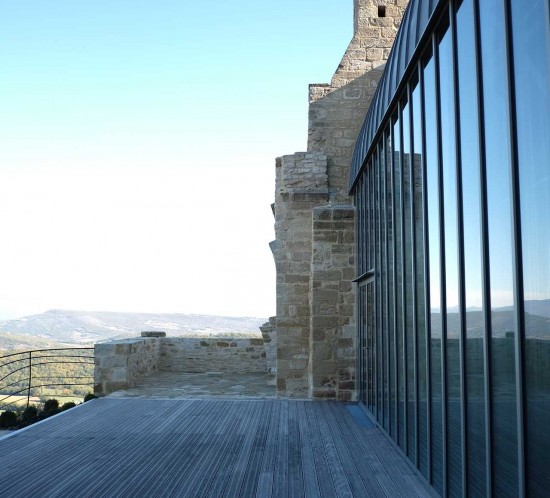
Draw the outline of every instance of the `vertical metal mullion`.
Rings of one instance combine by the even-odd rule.
[[[473,0],[474,9],[474,28],[476,59],[476,86],[478,94],[478,121],[479,125],[478,136],[479,141],[480,187],[481,207],[480,205],[481,221],[482,261],[483,293],[483,318],[485,330],[484,339],[485,424],[486,472],[486,481],[487,485],[486,494],[489,498],[493,495],[492,448],[492,412],[491,395],[492,391],[491,372],[491,310],[489,264],[488,227],[486,176],[485,145],[485,139],[484,132],[485,126],[481,44],[479,7],[478,0]]]
[[[415,446],[414,451],[416,468],[419,468],[419,433],[418,429],[419,425],[418,418],[419,418],[418,371],[418,362],[417,304],[416,293],[417,287],[416,270],[417,272],[416,257],[416,233],[415,210],[415,193],[414,160],[415,151],[414,144],[414,112],[412,95],[412,91],[409,84],[408,88],[409,108],[409,121],[410,161],[409,159],[410,166],[409,181],[410,189],[411,247],[412,251],[411,256],[412,298],[413,303],[412,308],[413,312],[412,316],[413,336],[413,360],[414,382],[415,395],[414,406],[415,419],[414,423],[415,439]]]
[[[381,223],[380,227],[382,236],[381,241],[381,272],[380,276],[381,304],[381,317],[379,353],[377,360],[380,370],[379,372],[381,381],[380,390],[380,400],[381,422],[382,427],[384,427],[385,406],[384,399],[384,368],[383,361],[384,327],[386,326],[387,316],[382,310],[386,310],[386,295],[385,286],[387,286],[387,229],[386,224],[387,220],[386,207],[386,189],[385,185],[386,165],[381,161],[380,152],[380,144],[378,144],[375,152],[380,169],[380,183],[382,198],[381,206],[382,208]]]
[[[462,484],[463,496],[467,491],[468,487],[467,476],[467,436],[466,387],[466,357],[465,302],[464,243],[462,189],[462,180],[461,169],[462,165],[460,123],[460,102],[458,92],[458,64],[456,18],[455,0],[450,0],[450,23],[453,66],[453,94],[455,114],[455,153],[457,212],[458,259],[459,325],[460,334],[459,339],[460,398],[461,438],[461,446]]]
[[[408,412],[407,401],[408,397],[407,372],[407,354],[406,331],[406,277],[405,254],[405,242],[404,238],[405,232],[404,194],[403,163],[404,156],[403,123],[403,110],[401,102],[399,105],[399,119],[400,149],[400,158],[399,165],[401,169],[400,180],[400,202],[401,206],[400,210],[401,214],[400,224],[401,240],[401,269],[402,275],[400,292],[401,296],[402,308],[400,330],[402,336],[403,358],[402,369],[403,367],[403,378],[404,400],[403,410],[404,428],[403,434],[404,442],[403,450],[406,455],[408,454]]]
[[[442,442],[443,470],[442,474],[443,494],[444,497],[448,495],[448,477],[447,466],[448,462],[447,439],[447,387],[446,364],[446,345],[447,331],[446,308],[446,277],[445,272],[446,268],[445,249],[444,210],[443,176],[442,171],[443,166],[441,134],[440,78],[439,51],[437,35],[435,32],[432,36],[432,41],[434,52],[435,86],[436,131],[438,174],[439,202],[439,238],[440,266],[440,302],[441,324],[441,370],[442,418]]]
[[[512,184],[513,236],[514,243],[512,248],[514,265],[514,293],[516,297],[515,316],[517,334],[515,336],[516,395],[518,458],[518,489],[520,498],[526,496],[525,463],[525,426],[524,413],[525,407],[523,373],[524,355],[523,343],[525,335],[524,323],[523,284],[523,273],[521,239],[520,195],[518,171],[517,120],[515,106],[515,87],[513,49],[513,41],[510,0],[504,0],[504,10],[506,29],[506,51],[510,122],[511,161],[510,161]]]
[[[422,63],[420,61],[418,65],[421,105],[422,143],[423,154],[421,160],[422,177],[423,231],[423,251],[424,257],[423,266],[424,288],[425,301],[424,305],[425,311],[426,375],[426,393],[427,405],[426,409],[427,439],[427,456],[428,482],[432,484],[431,445],[431,430],[432,426],[431,421],[431,318],[429,277],[430,273],[429,262],[429,241],[428,218],[428,209],[426,192],[427,188],[426,134],[426,129],[425,122],[426,118],[425,111],[424,78]]]

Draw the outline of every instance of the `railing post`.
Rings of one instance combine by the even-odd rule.
[[[27,404],[27,408],[29,408],[30,398],[30,393],[32,382],[32,351],[29,351],[29,373],[28,378],[29,376],[28,385]]]

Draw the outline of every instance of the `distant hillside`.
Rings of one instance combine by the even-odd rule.
[[[168,336],[198,335],[205,336],[240,335],[250,335],[259,334],[259,326],[265,322],[265,318],[237,317],[224,317],[204,315],[138,313],[98,312],[63,310],[50,310],[45,313],[12,320],[0,321],[0,349],[27,349],[56,346],[60,344],[71,345],[87,345],[108,340],[139,336],[141,331],[157,330],[166,332]]]

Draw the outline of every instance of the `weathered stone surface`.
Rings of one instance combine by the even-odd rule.
[[[128,389],[134,386],[139,379],[159,371],[168,371],[188,373],[204,373],[212,371],[244,373],[255,372],[268,372],[267,359],[263,339],[255,338],[202,340],[198,338],[177,337],[173,338],[159,337],[147,337],[97,344],[95,348],[94,391],[99,394],[108,394],[116,390]],[[271,347],[272,363],[274,360],[274,343]]]
[[[115,390],[131,388],[138,379],[159,369],[160,345],[160,338],[137,338],[100,344],[95,344],[95,360],[94,377],[95,391],[100,394],[108,394]]]
[[[277,274],[277,315],[273,321],[277,333],[276,360],[278,393],[287,396],[304,396],[355,400],[355,290],[352,282],[355,277],[355,212],[347,192],[348,174],[356,139],[375,91],[407,3],[403,0],[354,0],[354,35],[330,83],[309,85],[309,118],[307,151],[281,157],[276,160],[276,181],[274,211],[276,240],[270,244],[274,256]],[[379,6],[384,6],[384,16],[379,18]]]
[[[155,337],[159,338],[162,337],[166,337],[166,332],[158,331],[142,331],[141,333],[141,337]]]

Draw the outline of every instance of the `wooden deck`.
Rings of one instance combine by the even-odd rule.
[[[404,497],[408,498],[432,496],[413,471],[382,433],[352,406],[334,402],[274,400],[178,399],[107,398],[95,400],[0,440],[0,495],[5,498],[26,496],[55,497],[223,497]]]

